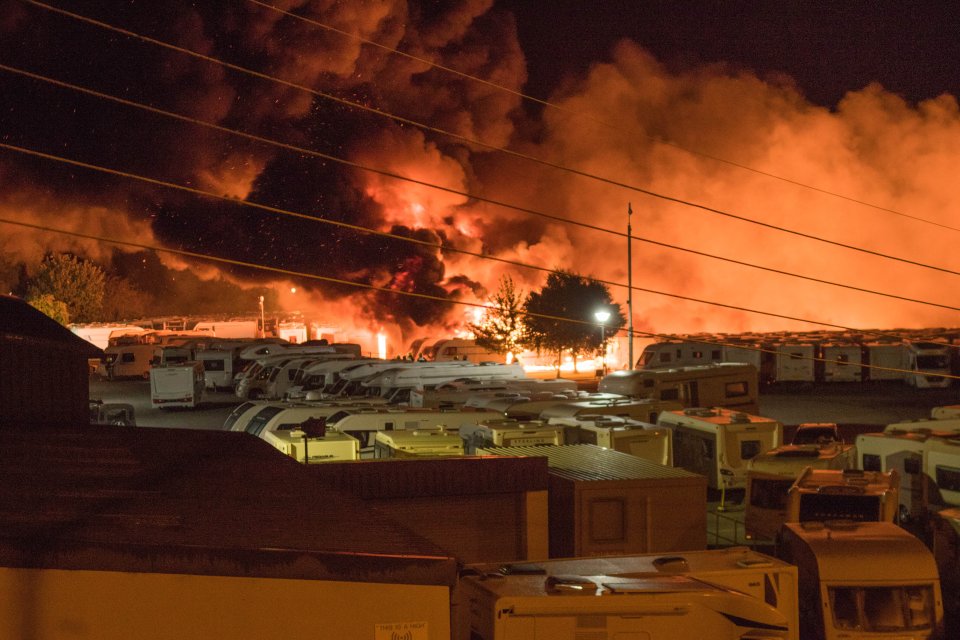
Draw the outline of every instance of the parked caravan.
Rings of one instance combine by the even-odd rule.
[[[260,432],[259,437],[283,453],[306,465],[326,462],[358,460],[360,456],[360,444],[356,438],[336,430],[326,428],[317,434],[303,429],[303,423],[311,418],[299,422],[282,422],[272,429],[263,428]]]
[[[910,372],[906,374],[906,380],[909,385],[919,388],[943,388],[951,386],[951,350],[956,348],[944,343],[940,343],[924,341],[911,341],[906,343],[905,348],[906,364],[905,368]]]
[[[763,452],[781,446],[783,426],[777,421],[767,418],[717,407],[712,409],[702,408],[693,408],[660,412],[656,425],[672,428],[673,437],[673,451],[675,465],[707,477],[709,486],[714,489],[745,489],[748,461]]]
[[[205,386],[203,364],[194,360],[189,362],[173,363],[153,366],[150,370],[151,405],[155,408],[195,408],[202,403]]]
[[[233,390],[234,379],[239,370],[241,362],[232,350],[206,349],[196,353],[196,359],[203,364],[205,383],[206,388],[214,391],[225,390]]]
[[[931,502],[954,507],[960,506],[960,436],[953,438],[944,438],[932,437],[926,441],[924,466],[926,474],[935,484],[936,495],[931,496]]]
[[[821,346],[821,353],[823,372],[823,381],[828,382],[859,382],[864,379],[863,358],[863,349],[859,344],[841,343],[828,343]]]
[[[931,513],[930,527],[931,535],[931,547],[939,572],[944,603],[945,626],[948,630],[960,628],[960,508],[948,508]]]
[[[856,447],[837,442],[829,442],[824,444],[784,445],[757,455],[748,462],[745,498],[744,528],[748,537],[763,540],[774,540],[782,524],[786,521],[789,490],[795,481],[807,467],[838,470],[851,469],[856,466]]]
[[[548,423],[577,428],[579,435],[579,443],[590,444],[630,454],[666,466],[673,466],[672,433],[669,429],[651,423],[613,415],[581,415],[564,418],[551,418]]]
[[[383,431],[426,429],[444,427],[452,432],[484,421],[500,418],[499,414],[479,409],[463,409],[452,411],[374,407],[347,407],[327,417],[327,425],[355,436],[360,440],[362,448],[372,445],[372,432]]]
[[[670,368],[701,365],[723,361],[723,345],[680,340],[667,340],[646,345],[637,363],[637,368],[647,369]]]
[[[111,380],[125,378],[134,378],[149,379],[149,373],[156,345],[152,343],[148,344],[135,344],[108,346],[104,351],[104,357],[97,369],[101,376]]]
[[[899,478],[896,471],[878,472],[850,469],[838,470],[816,469],[808,467],[796,479],[788,493],[786,523],[837,520],[894,522],[898,512],[898,500]]]
[[[304,368],[295,384],[288,388],[285,394],[286,398],[292,400],[319,400],[324,394],[329,392],[340,379],[339,373],[351,367],[369,362],[383,362],[379,359],[355,358],[345,358],[343,359],[328,359],[315,361]]]
[[[123,324],[101,323],[93,323],[91,324],[71,324],[67,326],[73,333],[93,344],[102,350],[109,346],[109,341],[111,336],[116,336],[132,334],[142,334],[147,330],[135,325]]]
[[[943,638],[943,602],[937,566],[932,553],[920,540],[895,524],[887,522],[865,522],[834,521],[784,524],[778,556],[798,568],[800,636],[803,640],[934,638]]]
[[[902,522],[921,517],[927,512],[930,492],[929,482],[924,469],[924,451],[931,436],[927,433],[912,431],[888,431],[890,432],[860,434],[855,441],[858,461],[857,468],[867,471],[881,472],[896,471],[900,478],[898,518]]]
[[[433,387],[411,389],[409,404],[413,407],[436,407],[453,408],[464,405],[472,396],[493,396],[499,393],[505,395],[518,395],[548,393],[564,393],[578,391],[577,381],[560,378],[550,379],[528,378],[504,379],[506,378],[478,379],[468,378],[441,383]]]
[[[505,354],[498,353],[477,345],[475,340],[455,338],[440,340],[432,344],[424,355],[429,360],[438,362],[449,361],[467,361],[475,363],[506,363],[506,358]]]
[[[906,377],[905,363],[906,357],[904,343],[875,342],[866,344],[864,348],[866,352],[866,359],[869,366],[869,379],[873,381],[894,380],[904,381]]]
[[[460,426],[459,435],[464,443],[465,452],[470,455],[475,454],[478,448],[547,445],[560,445],[577,442],[577,438],[569,439],[566,435],[569,430],[577,428],[556,424],[552,425],[540,420],[519,420],[507,418],[493,418],[480,421],[475,424]]]
[[[641,638],[645,640],[777,638],[799,640],[797,568],[774,557],[741,548],[661,554],[547,560],[535,563],[466,565],[454,596],[455,640],[546,640],[587,637],[584,630],[602,629],[602,638]]]
[[[931,411],[931,418],[939,420],[941,419],[960,418],[960,405],[948,405],[944,406],[934,407]]]
[[[360,384],[371,394],[386,396],[392,390],[400,388],[408,389],[431,386],[459,379],[481,380],[486,379],[522,379],[527,376],[523,368],[519,363],[510,364],[453,362],[435,363],[419,366],[401,362],[394,368],[384,370],[364,381]]]
[[[753,364],[725,362],[704,365],[646,370],[626,370],[612,372],[601,379],[597,391],[639,398],[676,401],[684,407],[718,406],[753,413],[758,412],[758,370]]]
[[[458,432],[443,428],[419,429],[407,431],[378,431],[375,436],[374,447],[374,458],[415,458],[449,456],[460,456],[464,455],[463,441]]]
[[[562,402],[541,411],[540,418],[548,421],[554,418],[570,417],[580,415],[613,415],[630,418],[646,422],[656,423],[659,415],[665,411],[682,409],[677,401],[661,401],[645,398],[609,397],[615,394],[602,394],[608,397],[598,397],[592,396],[571,402]]]
[[[325,361],[331,358],[352,361],[352,357],[339,354],[323,354],[321,355],[309,355],[296,357],[267,366],[248,386],[248,396],[258,392],[260,398],[271,399],[280,399],[286,396],[288,389],[296,384],[302,375],[304,368],[317,362]]]
[[[195,324],[193,328],[194,331],[202,331],[210,333],[218,338],[256,338],[259,334],[259,324],[257,320],[230,320],[226,321],[200,321]]]
[[[920,419],[889,424],[884,428],[884,432],[916,432],[935,433],[943,435],[947,435],[953,433],[960,435],[960,417],[956,418],[945,418],[936,419]]]
[[[815,378],[815,365],[817,354],[816,346],[812,344],[800,343],[779,343],[771,346],[775,353],[775,382],[813,382]]]
[[[522,420],[532,420],[539,419],[544,411],[560,405],[564,405],[585,400],[591,394],[581,391],[552,393],[551,392],[535,395],[531,393],[516,395],[484,396],[475,397],[467,402],[464,406],[475,406],[501,413],[504,417]],[[613,396],[609,394],[600,397],[607,399],[629,400],[621,396]]]

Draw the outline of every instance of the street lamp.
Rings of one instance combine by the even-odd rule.
[[[602,375],[605,375],[606,371],[606,363],[605,358],[606,354],[605,335],[605,322],[610,318],[610,312],[602,309],[595,312],[595,318],[600,323],[601,333],[601,346],[602,350],[601,363],[601,367]]]
[[[264,296],[260,295],[259,298],[260,323],[261,329],[261,337],[265,337],[265,329],[264,306]]]

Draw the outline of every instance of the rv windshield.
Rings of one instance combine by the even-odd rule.
[[[828,589],[834,624],[837,629],[876,632],[897,632],[930,629],[934,620],[933,588],[930,584],[921,586],[849,587],[832,587]]]

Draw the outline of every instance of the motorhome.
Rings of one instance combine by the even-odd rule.
[[[674,367],[694,366],[719,362],[723,361],[723,345],[719,343],[686,341],[687,340],[666,340],[649,344],[645,347],[638,360],[637,369],[676,368]]]
[[[813,382],[815,377],[817,350],[816,345],[808,343],[794,343],[787,342],[770,345],[775,352],[775,379],[777,383],[788,382]]]
[[[755,414],[758,410],[758,370],[753,364],[725,362],[695,366],[642,370],[626,370],[612,372],[601,379],[598,385],[598,391],[639,398],[648,398],[677,401],[684,407],[719,406]]]
[[[335,384],[341,379],[340,372],[358,365],[370,362],[384,362],[380,359],[366,358],[345,358],[343,359],[329,359],[316,361],[305,367],[299,377],[292,386],[287,389],[285,397],[291,400],[300,400],[304,399],[317,400],[330,391]]]
[[[193,328],[194,331],[202,331],[210,333],[218,338],[256,338],[260,332],[259,324],[257,320],[227,320],[225,321],[198,321]]]
[[[800,636],[805,640],[943,638],[943,601],[937,566],[932,553],[921,541],[897,525],[887,522],[818,521],[785,524],[777,554],[782,559],[798,568]]]
[[[397,431],[378,431],[375,436],[373,457],[378,458],[415,458],[453,456],[464,456],[464,444],[459,433],[442,428],[432,428]]]
[[[466,408],[450,411],[423,409],[372,407],[346,407],[328,416],[327,425],[354,436],[360,440],[362,447],[372,446],[373,432],[381,431],[425,429],[443,427],[450,431],[454,431],[501,417],[497,413],[483,410]]]
[[[931,503],[955,507],[960,506],[960,435],[956,437],[945,438],[935,437],[928,439],[925,448],[924,470],[926,476],[932,480],[935,485],[932,491],[936,493],[930,497]]]
[[[459,379],[481,380],[486,379],[522,379],[527,376],[523,368],[519,363],[512,364],[455,362],[433,363],[429,365],[407,366],[401,361],[396,367],[384,370],[361,382],[361,386],[370,394],[386,396],[393,390],[401,388],[409,389],[421,387],[429,387]]]
[[[195,408],[203,402],[205,386],[203,366],[201,362],[193,361],[154,365],[149,371],[151,394],[151,403],[153,407],[162,409],[173,408]]]
[[[866,471],[855,469],[832,470],[807,467],[796,479],[788,492],[786,523],[798,522],[838,520],[895,522],[898,511],[899,476],[896,471],[882,472]]]
[[[908,341],[905,346],[905,367],[909,373],[905,374],[907,383],[912,386],[919,388],[942,388],[949,387],[952,383],[950,363],[951,359],[951,349],[957,348],[944,343],[921,341]]]
[[[821,444],[796,444],[784,445],[757,455],[747,463],[747,477],[744,504],[744,530],[749,538],[763,540],[774,540],[782,524],[786,521],[789,489],[806,468],[843,470],[855,468],[857,451],[854,445],[837,442],[828,442]]]
[[[472,379],[456,380],[442,383],[430,388],[416,388],[411,390],[409,404],[414,407],[439,407],[452,408],[463,405],[473,396],[494,396],[499,393],[505,395],[523,395],[527,393],[562,393],[578,391],[577,381],[560,378],[550,379],[528,378],[506,379],[502,378],[486,379]]]
[[[516,395],[508,394],[502,394],[495,396],[477,396],[466,402],[464,406],[473,406],[499,412],[505,417],[517,419],[533,420],[541,417],[542,412],[553,407],[583,400],[589,396],[588,392],[576,391],[555,393],[551,392],[535,394],[522,392]],[[627,400],[620,396],[608,396],[603,397],[607,399],[613,398]]]
[[[302,374],[303,368],[317,362],[325,361],[329,358],[339,359],[350,358],[341,354],[313,354],[283,358],[276,361],[268,360],[255,377],[247,378],[242,384],[248,398],[279,399],[285,397],[287,390],[295,384]],[[241,384],[235,393],[241,397]]]
[[[534,563],[465,565],[454,596],[455,640],[553,640],[559,638],[641,638],[645,640],[674,640],[680,638],[758,638],[799,640],[797,568],[774,557],[739,547],[724,549],[663,554],[546,560]]]
[[[217,349],[205,349],[196,353],[196,359],[203,364],[204,368],[205,385],[207,389],[216,391],[223,390],[233,390],[234,379],[242,362],[233,350]]]
[[[867,433],[858,435],[856,439],[857,461],[857,468],[867,471],[881,472],[896,471],[900,478],[898,519],[901,523],[921,517],[927,513],[931,489],[924,467],[924,453],[928,441],[937,438],[926,432],[912,431],[886,431],[879,433]]]
[[[657,425],[671,428],[673,435],[674,465],[705,476],[711,489],[746,489],[748,461],[759,454],[782,445],[782,427],[781,422],[768,418],[717,407],[713,408],[695,408],[661,411],[656,421]]]
[[[548,423],[540,420],[519,420],[500,417],[482,420],[475,424],[460,426],[459,434],[463,441],[466,453],[473,455],[479,448],[547,445],[560,445],[577,442],[577,438],[568,438],[567,433],[576,427]]]
[[[591,394],[587,397],[570,402],[558,403],[541,411],[540,418],[545,420],[582,415],[613,415],[630,418],[647,422],[656,423],[659,415],[665,411],[682,409],[677,401],[659,401],[647,398],[630,398],[615,396],[611,394]]]
[[[651,423],[613,415],[592,415],[588,414],[563,418],[550,418],[549,423],[577,428],[579,435],[579,443],[590,444],[627,453],[666,466],[673,466],[672,433],[669,429]]]

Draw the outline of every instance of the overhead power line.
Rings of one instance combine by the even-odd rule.
[[[267,80],[354,108],[470,144],[496,151],[539,164],[669,202],[697,209],[764,228],[845,249],[955,275],[960,273],[946,268],[934,266],[837,241],[831,240],[789,228],[759,221],[748,217],[661,193],[548,161],[532,156],[470,138],[327,93],[238,65],[117,26],[35,0],[23,0],[32,5],[101,28],[212,63],[260,79]]]
[[[97,98],[110,101],[154,114],[244,138],[259,143],[342,164],[354,169],[365,171],[458,195],[516,211],[549,219],[559,222],[615,235],[649,244],[746,267],[817,283],[908,302],[941,308],[960,312],[960,307],[947,305],[874,290],[849,284],[836,282],[712,254],[605,228],[518,206],[379,169],[324,153],[238,130],[91,89],[0,63],[0,70],[9,72]],[[622,287],[626,284],[601,282]],[[145,181],[143,176],[132,176]],[[521,265],[530,268],[538,268],[531,265]],[[101,170],[116,171],[90,166]]]
[[[469,74],[420,56],[391,47],[338,28],[318,20],[289,11],[260,0],[247,0],[252,4],[268,9],[283,15],[343,36],[392,54],[395,54],[453,75],[487,86],[528,101],[576,117],[588,119],[620,133],[624,127],[611,124],[592,114],[574,110],[547,100],[541,99],[474,75]],[[955,227],[879,205],[797,180],[789,178],[687,147],[666,139],[656,138],[643,132],[638,132],[642,137],[659,144],[664,144],[689,154],[707,159],[833,197],[908,219],[952,231],[960,232],[960,228]]]
[[[48,226],[24,222],[0,217],[0,224],[6,224],[29,228],[40,231],[65,235],[117,245],[215,262],[264,271],[286,276],[315,280],[367,290],[488,310],[495,310],[496,306],[444,298],[437,296],[406,291],[333,277],[269,266],[195,252],[152,245],[140,242],[125,241],[98,235],[66,230]],[[587,326],[599,326],[599,323],[579,319],[547,314],[528,312],[524,310],[521,315]],[[691,339],[692,342],[718,346],[730,346],[763,353],[777,353],[777,351],[751,345],[696,339]],[[632,336],[638,335],[652,338],[671,339],[672,335],[634,330],[630,332],[620,329]],[[910,370],[865,364],[859,364],[861,368],[873,369],[906,373],[918,373]],[[960,379],[960,375],[938,374],[945,378]],[[821,358],[801,357],[805,359],[825,361]]]
[[[303,213],[222,195],[196,188],[177,184],[105,167],[0,142],[0,148],[31,156],[147,183],[260,210],[322,224],[327,224],[355,231],[403,241],[444,251],[450,251],[505,263],[519,267],[554,273],[551,269],[473,252],[446,245],[429,242],[337,221],[319,218]],[[876,331],[871,331],[771,312],[757,310],[737,305],[706,300],[635,286],[631,287],[622,283],[590,278],[594,281],[605,285],[626,288],[631,292],[638,291],[706,305],[794,321],[898,339],[903,338],[894,334]],[[33,226],[25,223],[24,226]]]

